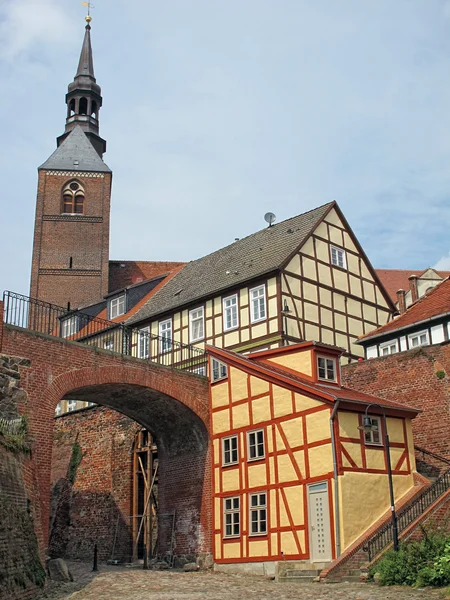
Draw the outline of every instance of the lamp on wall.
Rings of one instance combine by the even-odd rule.
[[[363,425],[358,427],[358,429],[367,432],[374,431],[377,427],[368,414],[369,408],[376,405],[381,411],[383,416],[384,434],[384,441],[386,461],[388,474],[388,480],[390,497],[393,540],[393,546],[395,551],[398,551],[399,547],[398,530],[397,518],[395,510],[395,503],[391,464],[390,447],[386,416],[384,408],[380,405],[376,403],[372,403],[367,406],[363,420]]]

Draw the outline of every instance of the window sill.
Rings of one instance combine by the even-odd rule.
[[[365,440],[364,445],[366,446],[377,449],[383,449],[384,447],[384,445],[380,442],[381,443],[373,442],[366,442]]]
[[[233,467],[239,467],[239,461],[235,461],[237,462],[222,464],[222,468],[225,469],[229,469]]]
[[[233,327],[226,329],[228,328],[223,328],[223,333],[226,333],[239,330],[239,325],[237,325]]]
[[[252,325],[253,324],[260,323],[267,320],[267,317],[263,317],[258,319],[252,320],[250,320],[250,324]]]
[[[241,537],[240,533],[239,535],[227,536],[223,536],[222,539],[223,542],[232,542],[237,540],[241,538]]]
[[[216,384],[223,383],[223,382],[228,380],[228,376],[226,377],[222,377],[224,378],[217,379],[213,381],[212,379],[211,381],[211,385],[214,386]]]
[[[265,454],[264,456],[251,458],[247,458],[247,462],[252,462],[264,461],[266,457],[265,458]]]

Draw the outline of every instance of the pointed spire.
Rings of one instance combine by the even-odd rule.
[[[81,52],[77,72],[75,78],[79,76],[88,76],[95,80],[94,71],[92,48],[90,34],[91,27],[90,24],[90,19],[87,23],[85,30],[85,34]]]
[[[100,87],[96,82],[94,74],[93,55],[90,35],[92,18],[89,14],[85,17],[87,23],[77,71],[73,82],[69,84],[66,97],[67,111],[65,133],[57,138],[58,147],[76,126],[80,126],[101,158],[106,149],[106,143],[99,135],[99,112],[103,101]]]

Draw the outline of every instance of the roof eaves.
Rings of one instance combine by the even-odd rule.
[[[387,331],[372,334],[367,334],[362,337],[357,339],[354,343],[363,345],[366,341],[388,336],[405,330],[414,328],[416,327],[430,322],[436,320],[450,316],[450,311],[447,312],[438,314],[428,318],[405,325],[397,328],[391,329]]]

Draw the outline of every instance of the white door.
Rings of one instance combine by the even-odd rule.
[[[309,532],[310,546],[310,560],[313,562],[324,562],[331,561],[332,557],[331,542],[330,515],[328,497],[328,486],[327,482],[308,485]]]

